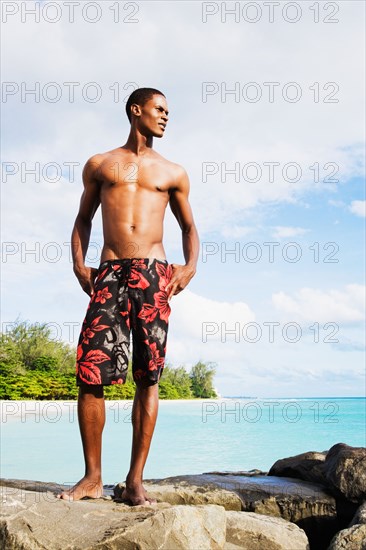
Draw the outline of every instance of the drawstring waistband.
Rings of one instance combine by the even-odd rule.
[[[166,265],[169,263],[166,259],[148,258],[124,258],[122,259],[116,259],[106,260],[100,264],[98,269],[101,270],[108,266],[111,266],[120,264],[129,268],[129,273],[132,267],[138,268],[142,261],[146,264],[147,269],[152,262],[162,263]]]

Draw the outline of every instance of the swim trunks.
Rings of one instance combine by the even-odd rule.
[[[162,375],[165,358],[169,316],[171,310],[165,288],[172,276],[172,268],[168,261],[148,258],[106,260],[100,264],[94,286],[95,291],[90,300],[78,342],[76,368],[76,385],[105,385],[125,383],[127,375],[130,345],[130,334],[132,331],[132,370],[134,382],[142,386],[149,386],[157,383]]]

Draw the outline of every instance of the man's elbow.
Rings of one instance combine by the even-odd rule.
[[[197,230],[195,225],[193,221],[192,223],[186,224],[182,226],[182,233],[188,235],[197,234]]]
[[[75,226],[90,228],[92,224],[92,220],[90,216],[86,216],[79,212],[75,220]]]

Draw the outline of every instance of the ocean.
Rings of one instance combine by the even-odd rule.
[[[366,446],[366,399],[337,397],[279,398],[256,399],[235,397],[216,400],[160,401],[156,427],[144,473],[144,479],[218,471],[234,471],[256,469],[267,471],[276,460],[308,451],[325,451],[336,443],[342,442],[352,446]],[[64,484],[76,483],[84,474],[84,464],[76,411],[76,402],[1,401],[1,477],[54,482]],[[132,434],[131,415],[132,401],[106,401],[107,419],[103,435],[103,484],[114,484],[124,480],[129,468]]]

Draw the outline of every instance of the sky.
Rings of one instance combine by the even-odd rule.
[[[17,319],[49,324],[53,337],[75,346],[88,301],[73,273],[70,252],[70,237],[82,190],[81,171],[88,158],[124,144],[130,128],[124,110],[127,96],[139,86],[159,88],[167,96],[170,118],[164,138],[154,140],[154,148],[165,157],[185,167],[190,179],[190,200],[200,237],[200,256],[196,274],[187,288],[172,300],[167,357],[167,364],[189,368],[200,360],[216,368],[214,384],[221,396],[284,397],[319,396],[363,396],[365,391],[364,320],[365,299],[364,86],[364,3],[360,1],[317,2],[217,2],[179,1],[107,2],[2,2],[2,241],[1,274],[2,289],[1,328],[5,332]],[[169,263],[184,263],[179,226],[168,208],[165,219],[164,247]],[[103,241],[100,211],[96,212],[86,264],[97,267]]]

